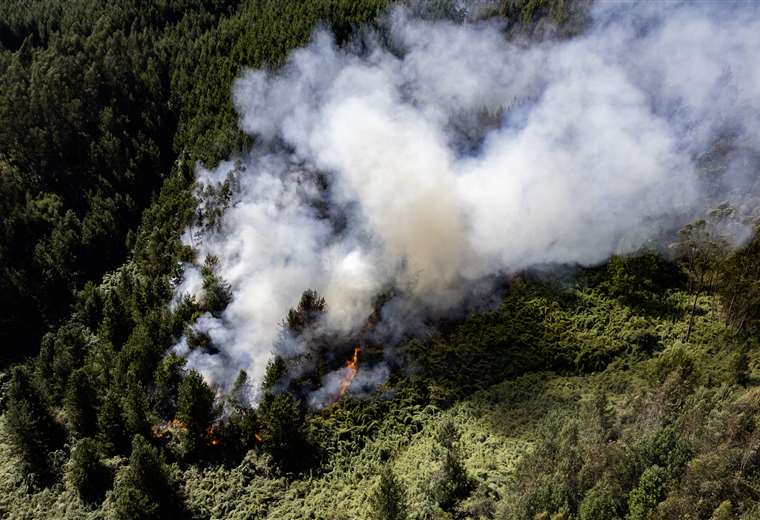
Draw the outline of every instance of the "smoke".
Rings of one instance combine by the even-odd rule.
[[[373,310],[374,297],[392,288],[396,296],[382,314],[387,331],[408,332],[416,319],[402,310],[416,308],[439,314],[459,307],[470,291],[493,276],[547,263],[595,264],[615,253],[632,252],[664,229],[671,229],[704,210],[715,197],[746,192],[753,161],[726,158],[730,167],[718,194],[707,190],[698,162],[716,141],[729,135],[735,149],[757,149],[760,96],[760,17],[754,3],[599,3],[592,13],[592,26],[581,36],[565,41],[507,41],[498,24],[418,20],[400,8],[389,14],[382,34],[367,33],[348,47],[338,47],[329,33],[318,29],[309,45],[295,51],[281,71],[248,70],[234,83],[233,96],[242,129],[256,138],[250,153],[212,169],[198,167],[197,178],[206,198],[226,181],[231,193],[227,210],[211,225],[199,222],[185,236],[202,258],[218,255],[221,275],[233,289],[233,299],[220,317],[205,315],[194,328],[208,334],[220,353],[188,352],[185,340],[177,348],[214,383],[228,384],[242,367],[259,384],[278,336],[282,319],[307,287],[316,289],[329,302],[324,327],[346,333],[361,327]],[[198,266],[188,265],[178,293],[203,294]],[[201,212],[214,205],[204,201]]]

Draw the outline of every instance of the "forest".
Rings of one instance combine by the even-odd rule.
[[[591,261],[550,262],[488,273],[488,294],[441,313],[420,314],[420,325],[392,334],[382,326],[403,288],[384,285],[371,298],[371,313],[349,334],[322,326],[337,303],[314,279],[278,317],[279,331],[261,378],[234,364],[229,381],[213,380],[199,361],[226,355],[213,330],[197,324],[225,318],[238,297],[236,282],[226,279],[226,257],[200,253],[187,229],[215,235],[231,209],[248,150],[263,144],[248,130],[233,93],[244,70],[289,71],[291,51],[308,46],[316,29],[330,32],[337,48],[361,54],[384,37],[389,10],[401,4],[416,19],[449,25],[483,23],[519,46],[579,39],[591,25],[591,0],[509,0],[468,2],[364,0],[4,0],[0,6],[0,394],[0,517],[12,519],[409,519],[641,520],[660,519],[750,520],[760,518],[760,187],[760,142],[723,130],[694,161],[699,186],[711,194],[709,204],[675,229],[660,229],[636,248]],[[344,233],[351,211],[336,216],[327,205],[330,180],[308,170],[298,187],[317,186],[309,211]],[[735,156],[752,171],[739,203],[716,193],[735,170]],[[228,167],[231,174],[216,184],[200,184],[198,170]],[[192,272],[198,274],[199,297],[178,292]],[[501,116],[482,111],[474,117],[489,126]],[[464,131],[468,147],[480,137]],[[272,145],[291,153],[288,141]],[[419,316],[401,307],[410,322]]]

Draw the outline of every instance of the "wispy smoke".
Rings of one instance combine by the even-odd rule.
[[[310,45],[294,52],[280,71],[247,70],[234,85],[233,95],[241,125],[257,142],[248,155],[210,170],[198,168],[199,185],[214,186],[229,178],[232,188],[230,204],[218,226],[195,227],[187,233],[202,260],[208,253],[219,256],[222,277],[231,284],[234,298],[221,317],[204,316],[195,327],[209,335],[221,354],[190,353],[190,363],[218,383],[231,382],[239,368],[247,369],[254,382],[260,382],[284,316],[306,288],[316,288],[328,301],[327,327],[347,332],[366,323],[375,295],[392,287],[406,301],[438,313],[455,308],[475,281],[542,263],[597,263],[610,255],[635,250],[662,229],[670,229],[704,209],[716,193],[706,193],[697,162],[717,140],[730,136],[733,149],[757,149],[760,101],[760,17],[754,4],[647,2],[640,4],[599,2],[587,33],[570,41],[533,43],[507,40],[493,22],[459,24],[416,20],[400,9],[389,15],[383,34],[369,34],[346,48],[338,48],[329,33],[317,30]],[[719,196],[747,190],[749,162],[730,158]],[[197,267],[189,266],[179,292],[202,293]],[[397,316],[388,327],[404,331],[403,313]]]

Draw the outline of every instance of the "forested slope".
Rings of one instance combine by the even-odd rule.
[[[489,298],[497,303],[424,324],[426,333],[404,336],[393,346],[367,340],[353,365],[354,374],[393,348],[389,379],[364,395],[347,395],[316,411],[306,398],[329,370],[347,363],[345,357],[325,355],[329,341],[354,349],[352,338],[323,337],[314,325],[330,303],[309,290],[282,320],[284,331],[310,340],[310,350],[299,359],[273,358],[254,407],[245,371],[227,391],[210,385],[171,348],[185,335],[192,349],[214,351],[208,337],[193,335],[190,324],[204,314],[219,315],[231,299],[230,287],[218,274],[217,259],[206,257],[202,272],[205,298],[172,300],[186,260],[204,263],[180,237],[198,213],[194,174],[198,162],[210,167],[247,149],[252,139],[239,129],[231,98],[232,84],[244,67],[276,69],[322,25],[342,44],[386,13],[387,1],[171,0],[140,2],[9,0],[0,5],[0,406],[0,516],[11,518],[510,518],[541,519],[759,518],[760,514],[760,407],[757,334],[760,323],[760,244],[749,209],[722,205],[666,239],[672,247],[615,257],[595,267],[557,266],[502,276]],[[511,0],[485,3],[476,16],[495,20],[508,38],[568,38],[583,30],[588,2]],[[465,14],[448,1],[413,4],[420,17],[465,18]],[[728,169],[720,162],[721,146],[732,146],[729,136],[704,157],[703,171],[713,183]],[[754,232],[736,249],[723,235],[729,220]],[[229,186],[221,188],[219,209],[229,202]]]
[[[291,49],[306,42],[317,22],[328,21],[340,35],[373,18],[384,2],[252,2],[246,5],[226,2],[94,2],[85,0],[73,2],[4,2],[0,16],[1,116],[3,123],[0,135],[3,226],[0,254],[2,264],[0,313],[4,363],[35,353],[41,336],[67,318],[73,297],[90,281],[97,283],[105,272],[117,268],[132,254],[148,253],[149,248],[167,248],[185,222],[174,207],[177,222],[146,223],[143,233],[162,233],[162,244],[138,243],[135,250],[137,229],[146,208],[154,201],[165,179],[189,173],[197,160],[212,164],[239,149],[246,137],[237,128],[230,98],[231,83],[243,67],[277,66]],[[146,271],[170,268],[151,257],[142,263]],[[155,203],[155,212],[174,201]]]

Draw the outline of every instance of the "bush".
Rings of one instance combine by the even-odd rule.
[[[601,286],[612,296],[620,298],[629,304],[638,305],[656,302],[664,293],[667,289],[677,287],[683,283],[683,276],[676,264],[667,261],[655,252],[649,251],[629,256],[612,256],[607,265],[607,277]]]
[[[735,517],[732,513],[732,505],[730,501],[726,500],[721,503],[712,514],[711,520],[731,520]]]
[[[638,486],[630,493],[628,505],[629,511],[628,520],[646,520],[650,519],[655,508],[660,501],[665,497],[665,493],[667,480],[667,470],[659,466],[655,465],[646,469],[640,478]]]
[[[579,520],[614,520],[622,518],[620,514],[623,502],[622,498],[623,494],[622,490],[618,484],[604,478],[588,491],[580,505],[579,510]]]

